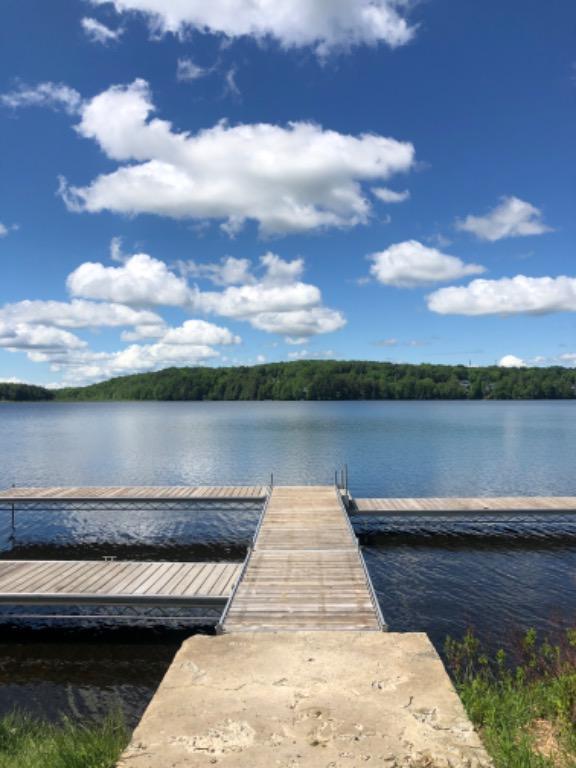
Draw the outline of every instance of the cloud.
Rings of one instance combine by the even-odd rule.
[[[177,267],[183,275],[190,277],[207,279],[219,286],[247,284],[256,282],[256,278],[251,273],[251,263],[248,259],[242,258],[226,257],[219,263],[215,263],[203,264],[197,263],[192,260],[178,262]]]
[[[233,67],[226,71],[224,78],[225,80],[225,94],[237,98],[241,97],[241,92],[238,86],[236,78],[237,72],[237,67]]]
[[[285,48],[312,46],[320,56],[332,51],[359,45],[376,45],[384,43],[393,48],[405,45],[414,37],[415,30],[401,14],[409,4],[404,0],[339,0],[333,3],[322,0],[282,0],[281,4],[266,0],[234,0],[205,2],[207,0],[111,0],[118,12],[139,12],[148,16],[154,34],[170,32],[184,35],[189,28],[204,33],[220,34],[230,38],[249,36],[261,41],[272,38]],[[106,4],[110,0],[91,0],[96,5]]]
[[[217,291],[202,290],[197,286],[190,286],[185,277],[174,274],[165,263],[146,254],[139,254],[126,258],[122,266],[107,267],[100,263],[86,262],[71,273],[67,280],[68,289],[73,296],[141,307],[159,305],[180,307],[191,312],[216,315],[250,323],[256,329],[284,335],[298,343],[314,335],[331,332],[345,326],[346,320],[341,312],[323,306],[321,292],[317,286],[305,283],[300,279],[304,269],[303,259],[283,260],[276,254],[266,253],[260,258],[260,276],[254,275],[247,260],[228,257],[216,264],[197,265],[194,261],[177,264],[184,274],[206,277],[225,289]],[[152,318],[139,318],[130,324],[138,327],[122,336],[126,340],[160,337],[159,323]]]
[[[5,225],[1,222],[0,223],[0,238],[3,237],[7,236],[10,230],[10,228]]]
[[[156,370],[175,365],[179,366],[194,365],[219,357],[219,353],[209,346],[197,345],[169,345],[160,342],[146,345],[133,344],[122,350],[110,353],[84,352],[63,355],[39,353],[30,356],[37,362],[49,362],[53,372],[63,372],[66,384],[80,384],[109,378],[115,376]]]
[[[288,353],[288,358],[292,360],[301,360],[326,359],[332,358],[335,356],[334,351],[330,350],[319,352],[311,352],[306,349],[295,351]]]
[[[500,204],[483,217],[470,215],[465,218],[456,222],[456,228],[460,230],[470,232],[480,239],[493,242],[505,238],[519,236],[539,235],[553,230],[542,222],[542,212],[531,204],[516,197],[503,197]]]
[[[400,192],[386,188],[376,187],[371,190],[378,199],[385,203],[392,204],[404,202],[410,198],[410,192],[407,190]]]
[[[191,300],[191,291],[185,280],[172,273],[164,262],[153,258],[146,254],[137,254],[127,258],[123,266],[113,267],[106,267],[100,263],[84,262],[67,277],[67,288],[73,296],[143,306],[163,305],[168,306],[186,306]]]
[[[81,111],[82,99],[77,91],[62,83],[43,82],[31,87],[21,82],[13,91],[0,95],[0,103],[7,107],[15,109],[27,107],[45,107],[57,110],[62,110],[71,115],[76,115]]]
[[[8,304],[0,308],[0,322],[5,322],[10,324],[45,325],[70,328],[116,327],[144,325],[160,325],[164,323],[158,315],[150,311],[140,310],[118,304],[102,303],[80,300],[73,300],[69,302],[29,300]]]
[[[499,367],[508,368],[522,368],[526,367],[526,362],[522,359],[514,355],[511,354],[503,356],[499,361],[498,364]]]
[[[175,132],[169,122],[150,117],[154,109],[147,83],[137,79],[132,85],[112,87],[85,104],[77,131],[83,137],[95,140],[109,159],[125,163],[112,173],[100,175],[85,187],[69,186],[63,181],[61,193],[70,211],[98,212],[106,210],[129,215],[148,213],[180,219],[220,220],[229,235],[238,232],[247,220],[257,220],[261,232],[268,235],[311,231],[331,227],[350,227],[368,222],[372,206],[364,194],[362,184],[410,170],[414,162],[414,146],[371,133],[354,136],[323,129],[314,123],[294,122],[285,127],[269,124],[244,124],[231,126],[224,122],[195,134]]]
[[[25,323],[18,323],[12,324],[0,319],[0,347],[13,351],[20,350],[61,350],[80,349],[87,346],[85,342],[70,332],[56,328],[43,325],[29,325]]]
[[[316,286],[300,281],[304,267],[303,259],[285,261],[275,254],[267,253],[259,259],[265,274],[255,282],[238,286],[233,284],[220,292],[202,292],[197,289],[192,306],[201,311],[249,322],[255,328],[266,332],[284,335],[290,343],[302,343],[312,336],[332,332],[343,327],[347,322],[341,312],[323,306],[321,292]]]
[[[0,383],[5,384],[28,384],[29,382],[21,379],[17,377],[12,376],[10,377],[0,377]]]
[[[555,277],[528,277],[521,274],[511,278],[504,278],[493,280],[478,279],[463,287],[445,287],[434,292],[428,296],[428,306],[432,311],[442,314],[452,314],[476,316],[498,314],[502,315],[525,314],[542,314],[565,311],[572,312],[576,311],[576,279],[564,276]]]
[[[194,319],[186,321],[179,328],[171,328],[166,332],[162,338],[162,343],[168,345],[224,345],[237,344],[241,343],[240,337],[231,333],[229,329],[213,324],[203,320]]]
[[[123,240],[121,237],[117,236],[111,239],[110,244],[110,259],[115,262],[124,263],[126,258],[122,250],[122,246]]]
[[[383,251],[370,255],[369,258],[374,262],[370,270],[371,274],[381,283],[397,287],[410,288],[425,286],[434,283],[457,279],[473,274],[483,273],[484,268],[476,264],[467,264],[456,257],[442,253],[437,249],[428,247],[417,241],[412,240],[392,245]]]
[[[186,320],[180,327],[169,328],[149,327],[160,338],[153,344],[132,344],[124,349],[112,352],[96,352],[86,349],[86,343],[76,339],[79,344],[73,343],[69,337],[76,338],[69,334],[58,341],[57,337],[40,338],[34,346],[26,337],[18,348],[29,350],[28,356],[35,362],[50,364],[51,370],[63,373],[67,383],[85,383],[115,376],[160,369],[172,365],[194,365],[217,358],[220,354],[213,346],[241,344],[241,338],[223,327],[198,319]],[[122,336],[126,340],[130,340],[130,332]],[[134,334],[138,336],[139,330],[144,334],[145,325]],[[3,343],[0,334],[0,346],[10,346]]]
[[[196,64],[189,58],[180,58],[177,62],[177,80],[183,82],[190,82],[204,77],[210,73],[211,69],[200,66]]]
[[[81,21],[81,25],[83,30],[90,42],[106,45],[117,42],[125,31],[121,28],[114,30],[95,19],[90,17],[84,17]]]
[[[333,332],[342,328],[347,323],[342,312],[325,307],[312,307],[307,309],[278,312],[262,312],[252,318],[251,323],[256,328],[271,333],[283,334],[289,343],[294,344],[306,343],[311,336]]]
[[[69,275],[67,281],[68,290],[74,296],[142,307],[149,306],[175,306],[191,312],[225,317],[250,323],[255,329],[281,334],[298,343],[312,336],[337,330],[347,324],[342,312],[323,306],[320,289],[301,280],[304,269],[304,259],[283,260],[275,253],[266,253],[260,258],[259,277],[252,273],[249,260],[227,257],[218,263],[197,265],[194,261],[177,264],[184,276],[175,275],[165,263],[146,254],[139,254],[126,258],[122,266],[108,267],[96,262],[83,263]],[[137,317],[129,324],[137,327],[123,335],[124,340],[161,337],[161,322],[153,317]],[[206,291],[188,284],[185,275],[205,277],[225,289],[218,291]],[[89,302],[85,302],[90,306],[101,306]]]

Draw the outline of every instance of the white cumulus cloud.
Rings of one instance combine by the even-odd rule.
[[[80,112],[82,101],[80,94],[74,89],[62,83],[43,82],[33,86],[21,83],[12,91],[0,95],[0,103],[7,107],[15,109],[27,107],[45,107],[57,110],[62,110],[69,114],[74,115]]]
[[[0,321],[14,324],[18,323],[51,325],[59,327],[78,328],[113,327],[145,325],[158,325],[163,323],[162,319],[155,313],[144,310],[139,310],[118,304],[100,303],[81,300],[74,300],[68,302],[33,300],[25,300],[18,302],[7,304],[0,308]]]
[[[48,363],[53,371],[63,373],[65,383],[84,383],[127,374],[157,370],[174,365],[195,365],[218,358],[220,354],[213,346],[240,344],[242,339],[223,327],[198,319],[184,321],[181,326],[172,328],[149,327],[150,335],[158,340],[149,344],[131,344],[121,350],[110,352],[95,352],[86,348],[86,342],[74,343],[69,337],[42,338],[34,339],[24,338],[16,348],[27,350],[30,359],[39,363]],[[129,332],[123,335],[123,340],[137,340],[139,330],[145,339],[145,325],[133,334]],[[0,346],[9,346],[3,343],[0,335]]]
[[[216,285],[222,286],[229,285],[236,285],[254,283],[256,280],[253,274],[251,274],[251,262],[244,258],[226,257],[218,263],[201,264],[191,260],[185,262],[181,261],[177,265],[181,273],[189,277],[208,279]]]
[[[526,367],[526,363],[523,359],[511,354],[509,354],[504,356],[499,360],[498,365],[499,367],[508,368],[521,368]]]
[[[375,45],[384,43],[393,48],[406,44],[414,37],[415,31],[403,15],[408,6],[406,0],[293,0],[272,1],[268,0],[91,0],[96,6],[112,2],[118,12],[140,12],[148,17],[155,34],[169,32],[184,34],[189,29],[223,35],[229,38],[248,36],[261,40],[273,38],[286,48],[313,46],[321,56],[330,51],[358,45]]]
[[[550,227],[546,226],[542,220],[542,212],[532,204],[513,196],[503,198],[498,206],[497,206],[484,216],[469,215],[465,219],[456,221],[457,229],[472,233],[482,240],[495,241],[505,238],[521,236],[537,235],[552,231]]]
[[[79,349],[86,347],[86,343],[75,335],[61,329],[43,325],[29,325],[25,323],[10,323],[0,320],[0,347],[6,348],[12,351],[21,350],[64,350]]]
[[[401,192],[382,187],[376,187],[372,189],[372,193],[381,201],[388,204],[394,204],[404,202],[410,198],[410,193],[408,189]]]
[[[289,343],[296,344],[306,343],[311,336],[333,332],[342,328],[347,323],[342,312],[329,308],[320,306],[301,310],[291,310],[283,312],[261,312],[252,319],[252,325],[260,330],[284,335]]]
[[[87,37],[91,42],[106,45],[117,42],[123,34],[123,29],[121,28],[114,30],[95,19],[91,17],[84,17],[81,21],[82,28]]]
[[[241,285],[231,285],[221,292],[197,290],[192,305],[201,311],[249,322],[253,327],[266,332],[284,335],[292,343],[302,343],[312,336],[336,331],[346,324],[345,316],[339,311],[323,306],[321,293],[318,287],[304,282],[300,279],[304,269],[303,259],[287,261],[272,253],[267,253],[259,260],[265,272],[257,281]]]
[[[169,329],[162,338],[162,343],[169,345],[222,345],[239,344],[241,341],[240,337],[231,333],[229,329],[208,322],[203,320],[195,319],[186,321],[179,327]]]
[[[520,274],[512,278],[502,278],[493,280],[477,279],[466,286],[441,288],[428,296],[428,307],[433,311],[441,314],[476,315],[485,315],[542,314],[565,311],[572,312],[576,311],[576,278],[563,276],[555,277],[528,277]]]
[[[73,296],[136,305],[151,305],[184,306],[189,303],[191,295],[190,289],[185,280],[172,273],[165,263],[146,254],[136,254],[127,259],[121,267],[107,267],[97,262],[84,262],[67,277],[67,288]]]
[[[301,281],[305,263],[302,258],[286,261],[271,252],[261,256],[258,277],[250,268],[250,261],[228,257],[218,263],[201,265],[191,262],[177,265],[183,274],[207,278],[224,289],[220,290],[203,290],[196,285],[190,287],[185,276],[177,276],[165,263],[146,254],[139,254],[126,258],[122,266],[105,266],[101,263],[87,262],[81,265],[69,275],[66,283],[72,296],[139,307],[159,305],[180,307],[191,312],[219,316],[250,323],[254,328],[300,340],[337,330],[346,324],[343,313],[323,306],[321,290],[317,286]],[[161,338],[164,343],[175,344],[175,337],[165,338],[162,324],[152,317],[133,317],[134,330],[123,333],[124,340],[134,341],[146,338]],[[195,321],[194,325],[185,325],[175,333],[179,338],[188,334],[202,321]],[[231,342],[207,340],[207,344]]]
[[[131,215],[146,213],[181,219],[220,220],[228,233],[233,235],[249,220],[257,221],[263,234],[303,232],[330,227],[349,227],[368,222],[372,207],[364,192],[362,183],[387,179],[396,173],[408,171],[414,163],[414,148],[412,144],[374,134],[348,135],[324,129],[313,123],[297,122],[282,126],[267,124],[248,124],[232,126],[224,122],[195,134],[175,132],[169,122],[152,117],[154,109],[147,83],[138,79],[132,85],[111,87],[85,104],[77,130],[80,135],[95,140],[109,158],[125,164],[111,173],[101,175],[84,187],[62,185],[62,195],[70,210],[94,212],[106,210]]]
[[[434,283],[457,279],[470,275],[485,272],[483,267],[474,263],[467,264],[455,256],[445,254],[435,248],[426,246],[418,241],[411,240],[392,245],[380,252],[374,253],[368,257],[374,262],[370,270],[371,274],[381,283],[398,287],[411,288],[429,285]]]
[[[176,344],[170,345],[158,342],[153,344],[133,344],[122,350],[108,353],[104,352],[98,353],[89,351],[66,354],[34,353],[29,356],[36,361],[49,363],[52,371],[63,372],[65,382],[69,384],[81,384],[106,379],[110,377],[157,370],[171,366],[180,366],[195,365],[219,357],[218,351],[209,346]]]

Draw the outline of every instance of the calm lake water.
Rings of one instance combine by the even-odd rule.
[[[576,495],[576,402],[466,403],[353,403],[220,403],[8,404],[0,406],[0,485],[150,484],[267,484],[273,471],[276,483],[331,483],[336,468],[348,463],[351,491],[355,496]],[[517,631],[533,626],[552,636],[566,626],[576,626],[576,515],[552,518],[489,520],[451,518],[423,520],[359,518],[354,523],[390,630],[427,631],[440,650],[446,634],[460,635],[470,626],[492,647],[514,648]],[[191,625],[154,626],[97,624],[88,627],[7,621],[0,625],[0,713],[18,705],[47,715],[101,713],[118,701],[132,722],[142,711],[183,637],[191,634]],[[107,512],[19,513],[15,539],[11,539],[7,515],[0,522],[0,557],[97,558],[110,554],[128,558],[241,560],[256,524],[259,508],[234,509],[225,506],[209,510]]]

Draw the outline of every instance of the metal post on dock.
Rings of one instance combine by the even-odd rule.
[[[14,538],[15,532],[15,504],[16,503],[12,502],[11,507],[11,520],[12,538]],[[15,483],[12,483],[12,488],[16,487]]]
[[[270,477],[270,488],[273,489],[274,485],[274,476],[273,472],[271,472]]]
[[[345,467],[345,487],[346,495],[349,495],[349,490],[348,471],[348,466],[346,462]]]

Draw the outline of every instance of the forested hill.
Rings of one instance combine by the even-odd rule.
[[[21,384],[0,384],[0,401],[51,400],[67,401],[112,400],[385,400],[416,399],[420,400],[463,399],[571,399],[576,397],[576,370],[560,367],[511,369],[495,367],[470,368],[463,366],[431,365],[427,364],[415,365],[371,362],[311,361],[299,361],[244,367],[220,368],[170,368],[158,372],[125,376],[89,386],[56,390]]]
[[[463,366],[397,364],[372,362],[298,361],[245,367],[221,368],[170,368],[158,372],[127,376],[80,388],[57,390],[52,395],[59,400],[344,400],[367,399],[543,399],[574,398],[576,394],[576,370],[561,367],[513,369],[494,367],[470,368]]]
[[[4,383],[0,381],[0,402],[5,401],[30,401],[51,400],[54,396],[51,391],[39,386],[30,385],[18,383]]]

